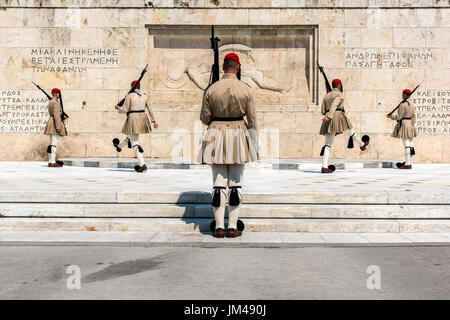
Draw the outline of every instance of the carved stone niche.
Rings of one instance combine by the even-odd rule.
[[[257,26],[244,25],[230,26],[215,26],[215,34],[220,40],[219,44],[220,64],[228,52],[236,52],[241,59],[242,80],[253,88],[263,91],[264,95],[273,96],[270,101],[282,101],[289,104],[309,104],[317,102],[317,75],[315,71],[315,61],[317,57],[317,26],[289,26],[285,25]],[[194,91],[204,90],[209,83],[211,68],[213,61],[213,52],[210,48],[211,26],[207,25],[147,25],[149,32],[149,60],[151,80],[150,89],[154,95],[169,90]]]

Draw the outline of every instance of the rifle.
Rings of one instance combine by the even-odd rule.
[[[137,81],[130,90],[127,94],[129,94],[135,91],[137,87],[142,79],[144,75],[147,71],[148,64],[147,64],[141,73],[141,74]],[[123,99],[119,101],[118,106],[122,106],[124,104],[125,100],[125,98],[123,98]]]
[[[63,121],[68,118],[70,117],[64,112],[63,105],[62,96],[60,92],[60,97],[61,113],[61,120]],[[36,83],[32,82],[38,89],[44,93],[49,100],[53,99],[52,98],[49,94],[38,85]]]
[[[219,57],[218,42],[221,40],[217,37],[215,37],[214,30],[214,26],[211,26],[211,36],[210,40],[211,44],[211,49],[213,50],[214,54],[214,64],[212,65],[209,83],[207,88],[205,89],[205,93],[206,91],[210,86],[219,80],[220,73],[219,68]]]
[[[64,112],[63,103],[62,97],[62,93],[60,92],[59,98],[61,107],[61,118],[63,122],[65,120],[70,117]]]
[[[404,101],[402,100],[398,105],[398,106],[393,109],[389,114],[388,112],[388,116],[391,116],[400,106]],[[417,90],[420,85],[419,83],[419,85],[415,87],[415,89],[411,92],[410,96]]]
[[[332,89],[328,79],[327,78],[327,77],[324,71],[322,66],[320,66],[318,60],[316,60],[317,65],[320,72],[323,76],[324,77],[326,89],[327,93],[331,91],[332,91]]]

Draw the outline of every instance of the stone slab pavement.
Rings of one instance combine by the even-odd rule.
[[[66,166],[62,168],[48,168],[46,162],[0,162],[0,193],[29,192],[67,192],[94,193],[123,192],[174,193],[194,191],[211,192],[212,176],[210,169],[192,169],[188,170],[172,169],[161,169],[149,170],[144,173],[136,173],[133,169],[74,167]],[[245,193],[260,194],[284,194],[308,192],[363,192],[367,193],[392,191],[397,192],[441,193],[450,192],[450,164],[415,164],[413,170],[401,170],[389,168],[374,168],[338,170],[330,175],[324,175],[319,172],[320,168],[304,170],[256,170],[249,169],[245,171],[243,189]]]
[[[203,299],[212,300],[307,299],[449,299],[450,287],[449,275],[450,247],[381,247],[359,248],[229,248],[119,247],[53,246],[49,247],[21,246],[0,246],[0,299],[176,299],[189,300]],[[73,287],[74,276],[80,280],[78,289]]]

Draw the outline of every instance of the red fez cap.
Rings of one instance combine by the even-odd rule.
[[[406,94],[411,95],[412,93],[412,91],[408,89],[403,90],[403,93]]]
[[[339,79],[335,79],[332,81],[332,85],[337,84],[341,84],[341,80]]]
[[[60,89],[56,88],[53,88],[51,91],[52,94],[56,93],[60,93],[61,92]]]
[[[135,81],[132,81],[131,86],[134,86],[137,82],[137,80],[133,80]]]
[[[232,60],[238,63],[239,65],[240,63],[239,58],[237,54],[235,53],[230,53],[225,56],[224,61],[228,60]]]

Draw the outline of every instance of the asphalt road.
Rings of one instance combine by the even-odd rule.
[[[274,249],[266,248],[196,248],[86,247],[14,247],[2,246],[0,250],[0,299],[7,299],[450,299],[450,247],[374,247]],[[372,290],[367,287],[369,277]],[[79,269],[80,277],[76,276]]]

